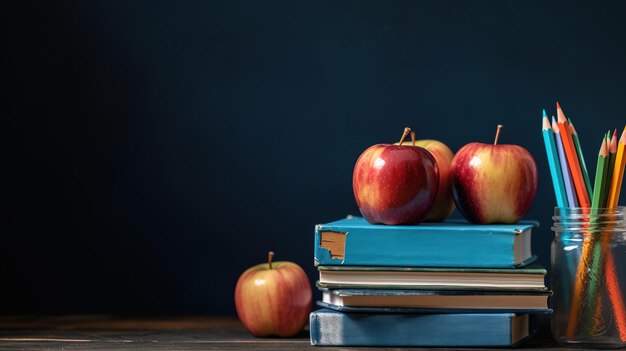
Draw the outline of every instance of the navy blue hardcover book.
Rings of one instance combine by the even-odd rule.
[[[531,233],[533,228],[538,226],[538,222],[523,222],[511,224],[477,225],[461,221],[448,221],[440,223],[425,223],[417,225],[382,225],[370,224],[362,217],[349,217],[330,223],[317,225],[315,229],[314,258],[315,265],[336,266],[371,266],[422,267],[511,268],[527,265],[537,258],[531,254]]]
[[[327,346],[390,346],[453,347],[470,347],[511,346],[518,343],[529,335],[529,314],[518,315],[510,313],[490,314],[473,313],[469,314],[409,314],[389,313],[385,314],[369,313],[344,313],[328,309],[321,309],[310,313],[310,340],[312,345]]]

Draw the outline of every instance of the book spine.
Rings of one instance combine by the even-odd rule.
[[[342,313],[323,309],[310,313],[310,340],[312,345],[329,346],[385,346],[458,347],[510,346],[512,341],[511,330],[511,320],[514,314],[388,314]]]

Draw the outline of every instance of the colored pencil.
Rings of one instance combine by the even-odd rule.
[[[591,235],[583,242],[583,252],[582,256],[586,257],[586,252],[592,250],[591,272],[589,275],[589,281],[587,293],[589,297],[586,307],[587,314],[584,320],[583,330],[590,335],[594,319],[592,314],[596,312],[597,292],[601,281],[602,261],[602,245],[594,245],[596,233],[592,232],[593,236]],[[592,202],[591,215],[595,215],[599,214],[600,208],[605,206],[606,202],[607,174],[609,167],[609,151],[607,139],[603,136],[601,147],[599,152],[594,183]],[[583,277],[581,277],[575,287],[574,293],[577,295],[581,294]],[[581,269],[580,265],[585,263],[580,260],[578,272],[586,272],[586,269]],[[570,309],[570,319],[573,311]],[[577,309],[575,313],[579,313]]]
[[[610,130],[606,133],[606,138],[609,152],[608,161],[608,170],[605,176],[607,179],[606,190],[605,188],[606,193],[606,197],[604,207],[610,208],[609,200],[609,196],[611,183],[612,175],[614,171],[615,160],[617,149],[617,139],[616,135],[614,135],[612,138]],[[615,132],[612,134],[617,134]]]
[[[594,184],[592,202],[592,214],[596,214],[599,212],[598,208],[604,208],[606,203],[607,187],[607,179],[606,175],[609,170],[609,142],[604,138],[602,138],[602,143],[598,157],[598,159]]]
[[[609,194],[612,175],[614,171],[615,160],[617,151],[617,129],[614,129],[612,136],[609,142],[609,173],[607,173],[608,180],[607,189],[607,206],[608,204],[608,198]]]
[[[560,105],[557,101],[557,115],[559,128],[561,132],[560,134],[570,170],[579,205],[580,207],[587,208],[590,206],[590,199],[583,177],[580,163],[570,133],[569,125]]]
[[[576,130],[572,122],[568,117],[568,121],[573,142],[575,147],[579,162],[581,166],[583,177],[587,191],[587,192],[591,198],[592,194],[592,188],[586,164],[581,147],[579,138]]]
[[[555,137],[545,110],[543,110],[542,127],[542,132],[548,160],[548,162],[556,198],[557,206],[563,208],[568,206],[568,201],[563,180],[562,171],[559,162],[559,158],[555,143]]]
[[[617,129],[615,129],[613,133],[613,138],[611,138],[611,131],[609,130],[606,134],[606,141],[609,146],[609,168],[604,176],[606,181],[606,192],[605,207],[609,208],[608,200],[611,183],[611,179],[613,172],[613,167],[615,164],[615,154],[617,150]],[[593,273],[598,275],[598,279],[603,279],[602,275],[603,273],[602,267],[603,267],[602,263],[604,255],[611,255],[611,251],[607,249],[608,241],[607,243],[608,235],[602,235],[600,242],[600,249],[594,251],[594,263],[592,266]],[[594,302],[596,305],[596,310],[594,316],[598,316],[602,314],[602,294],[598,294]],[[594,318],[596,322],[596,326],[599,327],[600,319]],[[603,256],[596,257],[596,255],[601,255]]]
[[[607,134],[606,138],[609,145],[609,156],[608,169],[605,175],[606,183],[605,196],[606,198],[605,207],[611,208],[611,204],[609,204],[608,197],[609,196],[612,173],[614,172],[615,158],[617,150],[617,131],[615,128],[611,137],[610,130]],[[606,270],[602,270],[603,267],[601,262],[595,262],[603,260],[601,258],[605,257],[609,258],[612,254],[610,250],[608,250],[608,235],[603,235],[601,239],[601,250],[594,250],[594,263],[592,263],[592,270],[601,280]],[[602,313],[602,294],[598,294],[593,303],[595,303],[595,309],[594,316],[600,316]],[[597,327],[601,327],[601,318],[594,318]],[[610,288],[607,282],[607,288]],[[592,294],[589,296],[593,298]],[[601,255],[598,258],[597,255]]]
[[[552,119],[552,127],[555,138],[555,142],[557,147],[559,159],[560,164],[563,175],[563,181],[567,199],[568,199],[568,207],[578,207],[578,200],[575,192],[571,175],[568,163],[566,158],[564,149],[560,135],[559,127],[553,116]]]
[[[556,130],[558,134],[558,125],[552,116],[552,126],[548,118],[545,110],[543,110],[542,127],[542,132],[546,149],[554,189],[558,207],[563,208],[570,206],[570,200],[572,208],[577,206],[571,182],[571,177],[567,168],[567,164],[559,135],[554,133]],[[575,272],[572,270],[568,270],[568,274],[561,277],[559,283],[563,292],[563,302],[567,307],[570,303],[570,296],[569,291],[575,278]],[[568,255],[566,259],[567,263],[567,267],[574,267],[576,261],[574,256]],[[565,189],[565,179],[568,183],[568,190]],[[556,146],[558,142],[558,152]]]

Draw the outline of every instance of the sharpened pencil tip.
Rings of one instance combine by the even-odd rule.
[[[601,146],[599,153],[599,156],[606,157],[608,156],[607,143],[606,139],[604,137]]]
[[[543,114],[543,118],[547,118],[548,117],[545,109],[542,110]]]
[[[561,109],[561,107],[558,101],[556,103],[556,107],[557,109]]]
[[[552,128],[554,133],[559,133],[559,128],[554,116],[552,116]]]
[[[614,154],[618,153],[617,152],[617,141],[616,130],[615,128],[613,135],[610,139],[607,139],[607,143],[609,144],[608,149],[609,147],[609,153]]]
[[[568,119],[569,127],[571,134],[578,136],[577,132],[573,124],[569,118]]]
[[[558,123],[563,123],[567,124],[568,123],[567,119],[564,114],[560,106],[561,105],[558,105],[557,112],[557,117]]]
[[[542,119],[542,130],[552,130],[550,122],[547,116],[544,116]]]

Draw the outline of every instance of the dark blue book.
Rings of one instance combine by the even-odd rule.
[[[527,265],[537,258],[531,254],[531,233],[533,228],[538,226],[538,222],[527,222],[515,224],[481,225],[469,224],[462,221],[450,221],[439,223],[425,223],[418,225],[385,225],[371,224],[361,217],[349,217],[332,223],[317,225],[315,229],[314,258],[315,265],[332,266],[338,265],[359,266],[434,267],[512,268]]]
[[[511,346],[518,343],[529,335],[529,318],[528,314],[518,315],[510,313],[490,314],[413,314],[391,313],[382,314],[372,313],[343,313],[328,309],[321,309],[310,313],[310,340],[312,345],[327,346],[381,346],[460,347]]]

